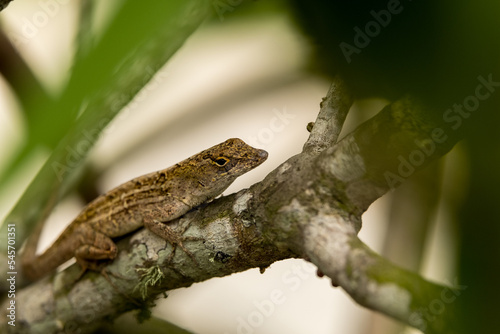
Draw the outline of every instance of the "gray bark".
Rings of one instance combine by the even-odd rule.
[[[427,119],[424,107],[407,97],[393,103],[340,141],[338,135],[353,99],[338,77],[324,100],[316,122],[302,153],[288,159],[262,181],[245,190],[213,201],[208,205],[190,212],[169,225],[180,230],[188,227],[184,233],[204,240],[188,242],[186,246],[195,256],[199,265],[178,248],[171,263],[166,262],[173,247],[144,228],[120,243],[119,257],[104,270],[107,275],[90,272],[75,283],[80,270],[76,265],[18,291],[16,328],[0,322],[0,327],[12,333],[42,333],[73,332],[86,333],[132,309],[147,309],[160,294],[171,289],[257,267],[264,268],[278,260],[296,257],[308,259],[337,286],[341,287],[360,304],[429,333],[453,333],[447,326],[456,314],[454,299],[464,287],[447,287],[432,283],[391,263],[373,252],[356,236],[361,226],[361,214],[378,198],[409,176],[400,172],[400,156],[407,160],[415,150],[422,150],[421,145],[431,146],[431,134],[439,125]],[[411,166],[416,171],[447,152],[455,143],[450,137],[444,142],[433,141],[434,148],[418,166]],[[430,317],[425,312],[436,300],[446,305],[445,312]]]

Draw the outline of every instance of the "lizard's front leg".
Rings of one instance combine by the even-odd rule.
[[[157,216],[153,214],[143,216],[143,222],[145,227],[157,235],[169,242],[173,246],[172,251],[167,260],[167,263],[171,262],[175,253],[176,247],[179,246],[198,266],[198,262],[195,257],[184,245],[183,241],[195,241],[204,240],[201,238],[190,236],[184,236],[183,233],[188,229],[189,225],[185,226],[179,231],[175,230],[168,226],[168,222],[163,222],[156,219]]]
[[[98,231],[87,225],[82,225],[74,232],[79,236],[80,246],[75,251],[74,255],[82,270],[82,274],[88,269],[95,271],[100,271],[99,265],[99,261],[106,260],[113,260],[117,255],[117,248],[113,240],[103,233]]]

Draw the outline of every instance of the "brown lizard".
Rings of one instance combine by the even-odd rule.
[[[171,243],[174,248],[177,244],[194,259],[193,255],[184,248],[183,241],[192,240],[173,231],[165,223],[181,216],[191,209],[218,196],[239,176],[258,166],[267,159],[267,152],[250,146],[239,139],[230,139],[201,152],[169,168],[135,178],[113,189],[90,202],[45,252],[38,256],[26,254],[22,261],[24,275],[32,282],[55,270],[59,266],[74,256],[84,271],[88,269],[97,270],[97,262],[103,260],[113,260],[117,255],[117,248],[112,239],[130,233],[144,226]]]

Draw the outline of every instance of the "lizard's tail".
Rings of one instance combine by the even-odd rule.
[[[22,272],[23,276],[27,278],[28,280],[32,281],[36,280],[29,277],[30,269],[30,265],[36,257],[36,252],[39,240],[44,226],[43,222],[38,222],[30,235],[25,243],[23,252],[21,258],[21,264]]]
[[[32,278],[33,274],[32,265],[36,260],[36,252],[40,237],[44,227],[44,224],[56,202],[56,192],[48,199],[46,206],[34,227],[31,233],[24,244],[20,259],[21,269],[21,277],[30,281],[34,281],[44,275],[36,275],[35,274],[36,278]],[[23,285],[24,281],[21,285]]]
[[[38,225],[29,237],[25,247],[24,252],[21,258],[21,265],[23,277],[32,282],[36,281],[57,268],[61,264],[67,261],[73,256],[73,252],[72,252],[66,248],[73,249],[75,244],[67,240],[59,240],[51,246],[43,253],[39,255],[36,254],[38,242],[43,228],[43,224],[38,224]]]

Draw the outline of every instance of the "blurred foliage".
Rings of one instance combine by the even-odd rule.
[[[7,180],[33,150],[41,146],[53,151],[51,155],[12,211],[7,219],[9,223],[16,223],[25,228],[17,228],[17,242],[21,243],[35,223],[44,219],[62,196],[72,187],[89,151],[107,125],[113,118],[151,78],[151,73],[158,71],[209,14],[210,2],[202,0],[161,2],[152,0],[138,1],[120,1],[115,15],[98,38],[88,30],[78,32],[79,41],[87,41],[77,48],[68,82],[59,96],[53,99],[38,96],[33,99],[43,99],[43,103],[23,103],[28,137],[19,154],[6,170],[0,181],[0,185]],[[24,84],[11,87],[19,89],[14,93],[29,100],[30,91],[23,91]],[[92,3],[83,2],[85,8],[84,15],[92,15]],[[83,23],[93,18],[82,16]],[[24,78],[25,81],[33,80],[33,76]],[[4,235],[6,225],[1,228]],[[85,29],[89,24],[81,24]]]
[[[111,15],[103,31],[93,32],[92,28],[97,3],[92,0],[80,1],[78,30],[75,39],[76,50],[67,82],[60,93],[54,97],[49,94],[17,52],[14,45],[1,33],[0,40],[3,52],[0,56],[0,71],[7,81],[20,104],[27,136],[11,161],[3,161],[4,168],[0,174],[0,190],[40,147],[52,154],[8,217],[8,222],[18,222],[27,227],[18,233],[18,242],[22,242],[36,221],[42,221],[65,193],[73,188],[80,176],[87,154],[108,124],[118,113],[168,60],[198,26],[202,22],[207,19],[210,25],[257,15],[266,15],[283,10],[284,1],[258,2],[247,0],[236,2],[199,0],[162,2],[151,0],[140,2],[128,0],[114,1],[116,14]]]
[[[500,309],[500,293],[496,286],[500,268],[500,208],[500,148],[500,112],[500,19],[500,2],[486,0],[457,2],[424,0],[414,1],[380,0],[337,1],[321,0],[310,2],[303,0],[292,0],[298,22],[304,27],[316,49],[316,55],[310,67],[319,73],[330,75],[341,73],[353,89],[358,98],[375,96],[394,99],[408,93],[418,96],[434,108],[430,114],[438,123],[443,121],[445,111],[472,100],[477,96],[478,76],[492,78],[492,94],[470,110],[461,114],[461,122],[457,129],[449,129],[448,133],[465,137],[470,171],[468,181],[469,185],[462,207],[450,207],[452,217],[458,217],[455,226],[460,236],[460,257],[449,262],[458,262],[459,272],[458,282],[468,287],[457,299],[464,311],[459,320],[463,333],[486,332],[500,328],[500,318],[496,315]],[[438,192],[439,186],[436,182],[434,189]],[[432,322],[432,312],[427,319]],[[465,168],[459,165],[455,169]]]
[[[388,0],[375,0],[340,1],[318,0],[313,3],[303,0],[292,0],[298,20],[311,37],[311,41],[317,48],[316,57],[312,65],[322,73],[334,74],[340,72],[350,84],[358,97],[374,96],[395,99],[407,92],[446,107],[474,91],[477,76],[498,73],[500,50],[500,24],[498,20],[499,3],[486,0],[457,2],[449,0],[436,2],[431,0],[410,1]]]

